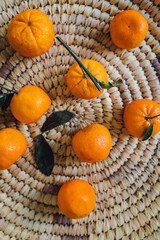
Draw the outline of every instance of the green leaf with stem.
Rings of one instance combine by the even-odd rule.
[[[100,86],[105,89],[109,89],[113,87],[117,87],[121,85],[123,82],[123,80],[119,79],[121,80],[119,80],[115,82],[106,82],[108,83],[101,82],[99,81]]]
[[[145,134],[142,140],[143,141],[147,140],[152,134],[153,130],[153,123],[151,120],[151,123],[146,132],[145,133]]]

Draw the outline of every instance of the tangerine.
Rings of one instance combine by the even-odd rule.
[[[110,133],[106,127],[100,124],[93,124],[85,127],[75,134],[72,140],[72,144],[73,150],[77,157],[81,160],[85,162],[92,163],[101,161],[105,159],[109,154],[112,144],[112,139]]]
[[[55,37],[53,25],[51,21],[47,15],[41,11],[37,9],[29,9],[27,10],[22,12],[16,15],[11,21],[8,26],[7,30],[8,40],[12,48],[16,50],[17,52],[26,57],[34,57],[39,56],[43,54],[48,51],[51,46],[53,42]]]
[[[160,116],[156,117],[154,117],[160,114],[160,105],[156,102],[152,100],[148,99],[137,99],[128,104],[124,111],[123,120],[124,118],[124,125],[127,130],[132,136],[142,139],[151,123],[152,120],[153,124],[153,131],[151,136],[153,136],[159,132],[160,130]]]
[[[128,49],[132,49],[138,47],[146,37],[148,30],[148,23],[144,16],[137,11],[135,10],[126,10],[117,14],[112,20],[110,26],[110,32],[111,38],[114,44],[120,48]]]
[[[26,152],[27,148],[27,142],[24,136],[21,132],[16,129],[12,128],[6,128],[1,130],[0,131],[0,170],[8,169],[8,168],[14,163]]]
[[[62,212],[65,215],[70,218],[75,219],[83,218],[89,215],[93,210],[95,206],[96,201],[96,197],[95,192],[93,188],[87,181],[79,179],[73,179],[63,184],[58,193],[58,198],[57,200],[59,208]]]
[[[45,112],[49,109],[51,105],[51,101],[48,95],[40,88],[36,86],[30,85],[29,85],[22,87],[18,92],[18,93],[14,95],[11,101],[10,105],[11,111],[15,118],[20,121],[20,122],[29,124],[30,123],[34,123],[38,121]]]
[[[77,62],[70,67],[70,68],[67,74],[66,80],[68,88],[75,97],[85,99],[91,99],[97,97],[102,93],[104,89],[103,88],[100,92],[90,78],[86,75],[84,75],[82,70]],[[106,70],[102,64],[94,60],[88,59],[83,59],[82,62],[93,75],[95,77],[101,82],[107,83],[108,81]]]

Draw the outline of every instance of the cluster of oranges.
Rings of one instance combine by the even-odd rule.
[[[8,40],[12,47],[23,56],[30,57],[36,57],[48,51],[52,44],[55,37],[53,25],[48,16],[39,10],[28,9],[13,18],[8,27]],[[72,140],[72,146],[75,153],[79,159],[85,162],[90,163],[98,162],[106,159],[109,154],[112,144],[111,134],[105,126],[98,124],[93,124],[87,126],[76,133]],[[81,218],[89,215],[94,208],[96,200],[96,196],[93,187],[87,182],[80,179],[75,179],[67,182],[62,186],[58,194],[58,204],[61,211],[67,216],[71,218]],[[111,38],[114,44],[120,48],[131,49],[137,47],[144,39],[148,31],[148,24],[146,20],[141,14],[134,10],[126,10],[116,15],[111,22],[110,27]],[[20,89],[18,93],[12,97],[10,106],[11,111],[15,118],[21,122],[28,124],[37,122],[41,117],[51,106],[51,101],[48,95],[38,87],[29,85]],[[151,100],[144,99],[140,99],[134,101],[128,105],[124,111],[124,124],[129,133],[138,138],[143,138],[146,131],[153,121],[153,129],[152,136],[160,131],[160,119],[158,116],[160,113],[160,105]],[[23,155],[27,148],[27,142],[22,133],[15,129],[7,128],[0,131],[0,169],[8,169],[19,157]],[[80,98],[89,99],[97,97],[104,91],[99,91],[89,77],[85,76],[77,62],[68,71],[66,80],[68,87],[74,96]],[[86,59],[81,61],[93,75],[101,82],[107,83],[107,75],[104,67],[99,62],[92,60]]]

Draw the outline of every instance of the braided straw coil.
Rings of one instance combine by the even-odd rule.
[[[32,84],[40,87],[49,94],[52,100],[52,105],[50,109],[37,123],[27,125],[14,120],[9,107],[5,112],[0,111],[0,129],[8,127],[16,128],[24,134],[28,143],[28,148],[25,154],[14,164],[8,170],[0,171],[0,239],[5,240],[109,240],[119,239],[126,240],[131,239],[156,240],[160,239],[160,184],[159,179],[160,133],[144,142],[130,136],[124,127],[122,117],[124,107],[133,100],[139,98],[148,98],[160,103],[160,66],[158,58],[160,51],[160,0],[138,0],[112,0],[108,1],[102,0],[23,0],[0,0],[0,84],[17,91],[27,84]],[[103,64],[107,72],[109,81],[123,79],[125,83],[120,87],[106,90],[97,98],[90,100],[77,99],[72,96],[67,87],[65,79],[69,68],[75,61],[56,39],[48,52],[40,57],[28,58],[21,56],[11,48],[7,40],[7,26],[11,19],[20,12],[29,8],[38,8],[47,14],[53,22],[55,31],[75,52],[82,59],[86,58],[96,60]],[[72,137],[80,128],[93,123],[100,123],[108,128],[112,136],[113,145],[109,157],[104,161],[92,164],[88,164],[80,161],[73,152],[71,144]],[[86,179],[94,188],[97,196],[95,210],[87,217],[76,221],[63,216],[57,205],[57,194],[60,186],[67,181],[76,178]],[[109,25],[113,17],[119,12],[126,9],[136,9],[146,18],[149,24],[149,30],[146,38],[138,48],[130,50],[120,49],[112,43],[109,32]],[[67,109],[76,113],[76,117],[68,123],[43,134],[54,151],[55,163],[51,176],[47,177],[38,170],[34,160],[34,145],[36,137],[41,133],[40,129],[46,118],[54,111]]]

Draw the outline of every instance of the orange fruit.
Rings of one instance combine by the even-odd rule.
[[[83,73],[78,63],[76,61],[70,68],[67,74],[66,80],[68,88],[75,97],[85,99],[91,99],[97,97],[102,93],[104,89],[103,88],[100,92],[95,85],[89,77],[85,78]],[[89,59],[85,59],[81,61],[83,62],[83,63],[92,74],[95,78],[96,77],[99,81],[107,83],[108,82],[106,70],[102,64],[94,60]]]
[[[140,138],[140,139],[144,137],[146,131],[150,125],[152,120],[153,124],[153,131],[151,136],[153,136],[159,132],[160,130],[160,117],[156,117],[152,119],[150,119],[147,120],[146,117],[153,117],[159,114],[160,114],[160,105],[156,102],[152,100],[146,99],[137,99],[128,104],[124,111],[123,120],[124,118],[124,125],[128,132],[135,137]]]
[[[27,142],[24,136],[21,132],[16,129],[12,128],[6,128],[1,130],[0,131],[0,170],[8,169],[8,168],[14,163],[24,154],[27,149]]]
[[[98,124],[93,124],[85,127],[75,134],[73,138],[72,139],[72,144],[73,150],[77,157],[81,160],[85,162],[92,163],[101,161],[105,159],[109,154],[112,144],[112,139],[110,133],[107,128],[102,125]]]
[[[57,200],[59,208],[63,214],[70,218],[75,219],[83,218],[89,215],[93,210],[95,206],[96,201],[96,197],[95,192],[93,188],[87,181],[79,179],[73,179],[63,184],[58,193],[58,198]]]
[[[110,26],[110,32],[111,38],[114,44],[120,48],[128,49],[132,49],[138,47],[146,37],[148,30],[148,23],[146,19],[144,18],[142,14],[135,10],[126,10],[117,14],[112,20]]]
[[[15,49],[17,52],[26,57],[34,57],[39,56],[43,54],[48,51],[51,46],[53,42],[55,37],[53,25],[51,21],[47,15],[41,11],[36,9],[29,9],[16,15],[11,21],[8,26],[7,32],[8,38],[8,40],[13,49]]]
[[[49,109],[51,105],[51,101],[48,95],[40,88],[36,86],[30,85],[29,85],[22,87],[18,92],[18,93],[14,95],[11,101],[10,105],[11,111],[15,118],[21,122],[29,124],[30,123],[34,123],[38,121],[45,112]]]

